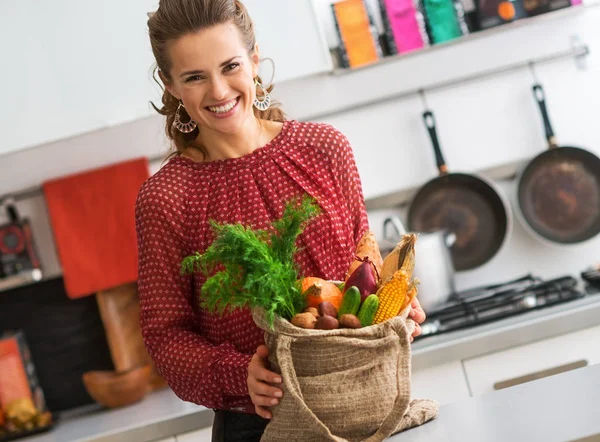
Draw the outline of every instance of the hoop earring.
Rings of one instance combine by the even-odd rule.
[[[197,123],[191,119],[191,116],[189,121],[185,123],[181,122],[180,115],[180,111],[182,107],[185,108],[182,102],[180,101],[179,105],[176,111],[175,118],[173,122],[173,126],[181,132],[186,134],[190,133],[196,129]]]
[[[263,99],[261,100],[258,99],[258,96],[255,97],[253,103],[256,108],[261,111],[266,111],[270,107],[271,101],[271,97],[268,91],[264,87],[261,82],[260,83],[256,77],[254,80],[255,86],[261,88],[263,95]]]

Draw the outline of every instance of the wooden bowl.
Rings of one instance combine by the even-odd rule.
[[[88,393],[95,401],[104,406],[110,408],[116,408],[132,404],[141,400],[149,390],[151,374],[151,367],[150,364],[133,368],[125,372],[105,371],[92,371],[84,373],[82,379]]]

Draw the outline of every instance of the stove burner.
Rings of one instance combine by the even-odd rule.
[[[586,294],[577,289],[578,282],[575,278],[567,276],[545,281],[538,277],[527,275],[521,278],[505,283],[488,286],[478,287],[453,294],[449,301],[434,310],[427,312],[427,319],[422,325],[422,334],[416,340],[429,336],[479,325],[521,314],[530,311],[581,298]]]

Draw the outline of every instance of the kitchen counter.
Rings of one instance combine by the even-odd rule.
[[[428,442],[432,441],[489,442],[523,441],[536,442],[596,441],[600,440],[600,365],[595,365],[476,397],[441,406],[437,418],[421,426],[388,438],[389,442]]]
[[[412,365],[414,369],[434,366],[446,362],[471,358],[503,349],[595,326],[600,324],[600,295],[591,295],[582,299],[524,314],[478,327],[425,338],[414,343]],[[169,388],[147,396],[142,402],[117,410],[94,411],[61,419],[55,429],[43,435],[21,440],[32,442],[139,442],[152,441],[210,426],[213,414],[212,410],[181,401]],[[498,391],[500,397],[507,393]],[[479,397],[472,400],[483,400]],[[464,405],[471,408],[475,405]]]
[[[111,410],[101,409],[60,419],[54,429],[41,435],[22,439],[19,441],[36,442],[130,442],[153,441],[211,426],[213,418],[213,411],[204,407],[182,401],[170,389],[166,388],[148,395],[144,400],[126,407]]]

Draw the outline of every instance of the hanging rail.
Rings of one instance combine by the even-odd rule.
[[[372,106],[413,96],[427,92],[453,87],[487,78],[522,69],[555,61],[573,58],[578,61],[584,59],[590,52],[589,47],[575,40],[570,49],[559,52],[542,57],[518,62],[497,68],[485,69],[475,73],[448,80],[438,82],[425,87],[420,87],[404,91],[381,98],[381,97],[376,98],[326,112],[313,114],[305,118],[305,120],[319,120],[337,114],[353,111]]]

